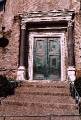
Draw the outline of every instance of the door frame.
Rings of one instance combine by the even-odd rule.
[[[29,32],[29,48],[28,63],[28,72],[29,80],[32,81],[33,79],[33,49],[34,41],[34,37],[60,37],[60,41],[61,51],[61,81],[67,80],[66,79],[66,70],[65,61],[66,47],[66,41],[64,32],[59,32],[61,33],[55,32],[57,33],[53,32]],[[36,81],[38,81],[37,79]],[[48,81],[47,79],[46,81]]]

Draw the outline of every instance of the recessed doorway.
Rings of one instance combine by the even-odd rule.
[[[30,32],[29,35],[29,49],[28,66],[28,70],[29,80],[55,80],[59,81],[60,80],[64,80],[66,76],[65,69],[65,47],[64,43],[65,45],[64,33],[60,33],[46,32],[45,33],[41,32],[37,33],[39,32]]]

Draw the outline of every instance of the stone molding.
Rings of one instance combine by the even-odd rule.
[[[21,20],[21,21],[26,23],[29,22],[36,22],[49,21],[47,22],[56,21],[68,21],[72,20],[74,15],[74,11],[72,10],[68,11],[68,10],[63,11],[65,10],[60,10],[56,11],[52,11],[42,12],[43,11],[33,12],[27,13],[25,12],[24,14],[20,14]]]
[[[25,80],[25,77],[24,77],[26,70],[25,72],[25,67],[22,61],[23,61],[22,57],[23,53],[24,45],[23,47],[24,43],[24,40],[25,36],[24,37],[26,30],[26,24],[29,23],[41,23],[39,22],[43,23],[48,22],[46,23],[51,22],[49,23],[53,22],[51,23],[57,22],[58,25],[59,22],[63,22],[61,23],[66,22],[67,22],[67,29],[73,25],[72,22],[73,24],[74,15],[74,11],[72,10],[68,11],[64,11],[60,10],[59,11],[55,11],[41,12],[42,11],[36,12],[32,12],[28,13],[20,14],[21,20],[21,32],[22,30],[21,38],[22,46],[21,53],[22,53],[20,57],[21,59],[21,63],[20,61],[21,64],[19,65],[24,67],[24,69],[20,70],[21,67],[19,67],[17,76],[19,77],[16,79],[21,80],[19,79]]]
[[[33,45],[34,41],[33,43],[34,38],[39,37],[59,37],[60,38],[60,42],[61,54],[62,58],[61,56],[61,81],[64,81],[66,78],[66,74],[64,70],[65,68],[66,70],[65,66],[65,62],[64,64],[65,58],[65,50],[66,40],[64,34],[65,33],[59,33],[55,32],[57,33],[51,32],[52,33],[48,32],[45,33],[41,32],[42,33],[36,32],[31,32],[29,36],[29,42],[30,46],[29,51],[28,64],[28,72],[29,80],[33,80],[33,68],[32,70],[33,66],[33,53],[32,55],[33,51]]]

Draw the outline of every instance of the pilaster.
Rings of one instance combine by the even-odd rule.
[[[71,19],[68,23],[68,45],[67,43],[68,49],[68,66],[67,70],[68,74],[68,78],[71,82],[75,82],[74,81],[76,78],[75,70],[76,72],[75,67],[75,63],[74,50],[74,43],[73,30],[73,22]]]
[[[20,41],[21,39],[20,44],[20,63],[17,73],[17,80],[21,80],[21,81],[26,79],[26,70],[24,62],[25,58],[25,53],[24,55],[25,51],[24,47],[25,45],[26,31],[26,23],[23,23],[22,21],[21,26],[21,37]]]

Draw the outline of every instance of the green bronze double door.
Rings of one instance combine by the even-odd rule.
[[[60,80],[61,76],[61,52],[60,41],[60,37],[35,37],[34,40],[34,48],[33,52],[34,50],[33,59],[33,79],[36,80]]]

